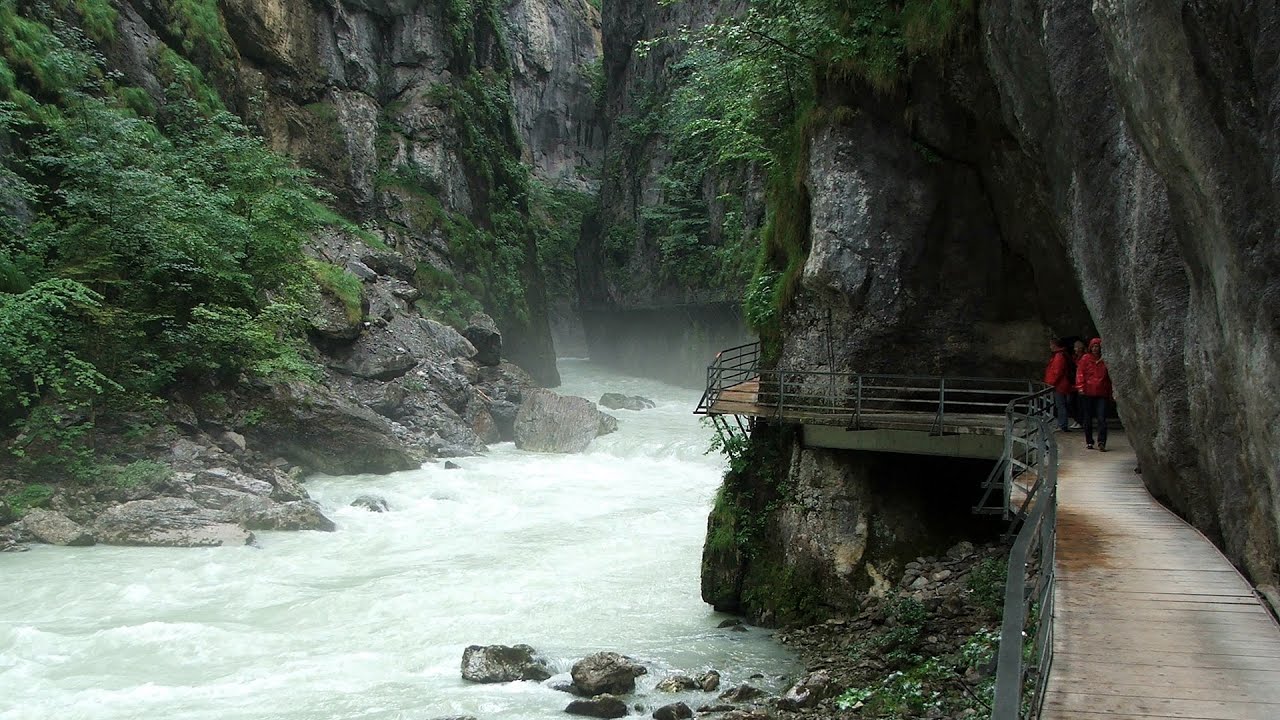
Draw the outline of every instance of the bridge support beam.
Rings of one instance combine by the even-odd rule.
[[[998,460],[1003,454],[1006,447],[1002,434],[986,434],[972,433],[937,436],[924,431],[879,429],[851,431],[839,426],[810,424],[803,426],[803,441],[806,447],[955,457]]]

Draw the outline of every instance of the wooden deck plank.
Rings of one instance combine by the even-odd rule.
[[[1123,433],[1113,433],[1107,454],[1084,450],[1078,436],[1060,434],[1059,510],[1054,617],[1054,658],[1045,699],[1043,720],[1102,718],[1179,718],[1213,720],[1280,719],[1280,628],[1233,566],[1200,534],[1153,500],[1132,470],[1136,460]]]

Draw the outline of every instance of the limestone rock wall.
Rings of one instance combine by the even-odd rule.
[[[1049,336],[1098,331],[1111,368],[1119,410],[1151,492],[1208,534],[1256,584],[1275,584],[1280,577],[1280,393],[1274,388],[1280,362],[1280,243],[1274,219],[1280,206],[1280,18],[1276,2],[1150,2],[1142,0],[1019,0],[984,4],[944,64],[917,64],[897,91],[877,95],[853,85],[827,88],[826,103],[845,110],[811,135],[809,151],[810,248],[798,297],[786,312],[780,365],[796,368],[1037,377]],[[740,606],[759,617],[788,608],[773,591],[778,578],[804,579],[800,587],[845,589],[821,602],[832,609],[873,584],[892,554],[870,545],[847,576],[849,538],[822,540],[825,530],[876,507],[882,491],[850,494],[851,457],[832,463],[801,462],[754,481],[751,493],[770,487],[810,489],[759,514],[780,554],[749,556],[710,552],[721,507],[712,515],[703,592],[710,602]],[[903,512],[904,531],[923,521]],[[797,532],[795,518],[806,517],[811,531]],[[930,493],[920,485],[914,502],[927,503]]]
[[[1273,382],[1280,370],[1280,240],[1274,220],[1280,207],[1280,13],[1276,2],[1029,1],[983,5],[984,53],[1000,91],[1005,122],[1044,177],[1045,192],[1090,310],[1103,335],[1122,416],[1139,456],[1145,481],[1156,495],[1209,534],[1258,583],[1275,583],[1280,575],[1280,423],[1280,395]]]
[[[741,301],[742,281],[707,276],[694,281],[680,275],[677,261],[664,260],[660,237],[669,224],[655,218],[674,201],[697,205],[708,228],[700,240],[708,247],[721,247],[726,240],[725,222],[751,232],[763,222],[762,180],[752,167],[710,173],[691,198],[680,198],[661,181],[681,152],[664,132],[665,114],[673,87],[673,70],[686,50],[680,43],[660,41],[677,36],[682,28],[695,28],[741,11],[746,5],[740,0],[669,3],[647,0],[607,4],[602,19],[604,54],[604,107],[605,151],[597,216],[584,229],[578,251],[578,286],[588,346],[592,357],[643,374],[694,383],[718,348],[703,342],[687,349],[703,358],[675,375],[665,362],[645,362],[631,352],[637,343],[648,348],[668,347],[697,336],[744,338],[749,334],[735,306]],[[631,324],[636,314],[665,317],[664,323]],[[741,206],[730,208],[722,198],[732,195]]]
[[[215,52],[219,38],[198,38],[192,43],[171,35],[175,9],[148,3],[121,3],[121,42],[109,52],[131,82],[161,95],[156,49],[163,45],[182,49],[220,91],[229,107],[259,129],[273,146],[316,172],[318,183],[333,194],[340,210],[363,224],[415,264],[463,286],[486,269],[456,251],[457,217],[487,229],[498,207],[490,199],[501,190],[500,168],[504,162],[526,162],[541,182],[585,191],[594,188],[601,149],[590,70],[600,58],[599,14],[584,0],[487,0],[475,3],[407,2],[400,0],[230,0],[219,4],[226,33],[224,49]],[[548,321],[547,301],[532,232],[524,234],[519,282],[528,311],[511,313],[509,307],[486,307],[502,326],[510,355],[544,384],[558,384]]]

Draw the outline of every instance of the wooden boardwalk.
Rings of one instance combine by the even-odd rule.
[[[1125,436],[1113,432],[1107,454],[1083,449],[1083,432],[1057,435],[1061,450],[1053,659],[1042,718],[1046,720],[1116,720],[1120,718],[1180,718],[1226,720],[1280,720],[1280,628],[1230,563],[1203,536],[1153,500],[1134,471],[1136,460]]]

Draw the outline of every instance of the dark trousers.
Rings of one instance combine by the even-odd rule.
[[[1106,419],[1109,401],[1104,397],[1095,397],[1081,396],[1086,409],[1084,421],[1085,437],[1087,445],[1094,445],[1094,423],[1097,422],[1097,441],[1099,445],[1105,446],[1107,438],[1107,423]]]
[[[1068,395],[1054,391],[1055,418],[1059,429],[1064,431],[1068,429],[1068,417],[1069,399]]]

